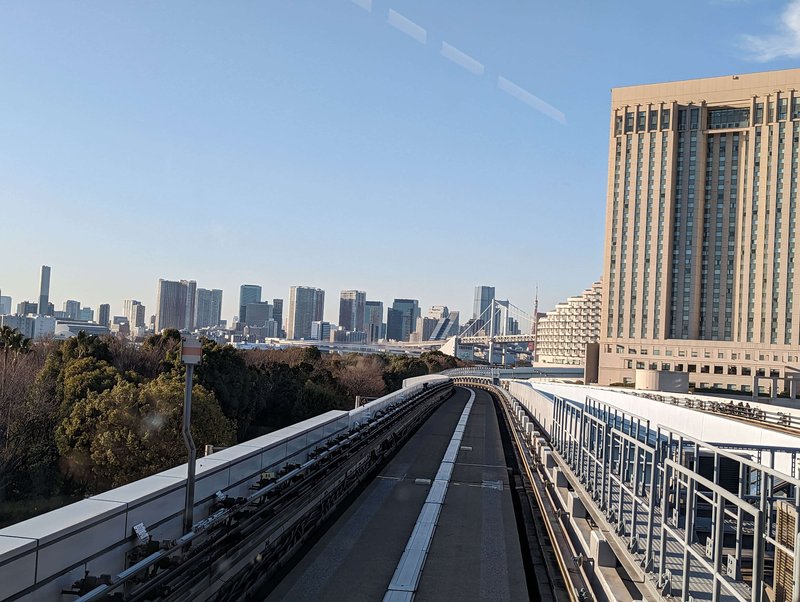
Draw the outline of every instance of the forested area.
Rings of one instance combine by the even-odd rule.
[[[118,338],[88,336],[83,333],[65,341],[32,342],[6,327],[0,329],[0,527],[185,462],[185,452],[180,434],[185,373],[179,360],[180,333],[169,330],[151,337],[138,346]],[[204,445],[228,446],[263,434],[332,409],[352,409],[355,396],[378,396],[400,388],[403,379],[455,367],[457,361],[436,351],[417,357],[389,355],[323,355],[314,347],[244,352],[203,339],[203,360],[194,373],[192,433],[199,449]]]

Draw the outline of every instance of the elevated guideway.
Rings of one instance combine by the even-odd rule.
[[[512,496],[512,481],[505,459],[495,407],[491,396],[483,390],[471,393],[460,387],[455,396],[444,402],[329,529],[275,587],[266,600],[401,600],[413,595],[415,600],[523,600],[529,598],[525,569]],[[438,507],[438,517],[429,522],[429,514]]]

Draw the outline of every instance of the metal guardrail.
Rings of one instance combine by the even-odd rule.
[[[649,421],[587,396],[585,406],[555,395],[551,443],[633,555],[656,579],[656,585],[664,597],[677,596],[682,600],[710,595],[712,600],[735,600],[741,602],[760,602],[766,599],[766,587],[783,588],[787,601],[800,599],[800,532],[796,527],[800,513],[800,481],[733,451],[725,450],[663,425],[652,425]],[[780,554],[793,569],[794,581],[778,583],[777,572],[767,579],[765,559],[775,561]],[[783,541],[777,527],[779,508],[794,514],[794,532],[789,535],[790,545]]]
[[[722,401],[717,401],[695,397],[679,397],[663,393],[651,393],[636,391],[634,395],[644,398],[682,407],[723,415],[773,426],[800,435],[800,417],[786,412],[766,410],[741,401],[737,403],[731,400],[726,403]]]

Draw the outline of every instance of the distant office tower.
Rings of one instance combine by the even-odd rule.
[[[383,318],[383,303],[380,301],[366,301],[365,306],[365,330],[367,337],[367,342],[373,343],[385,337]]]
[[[318,341],[331,341],[331,324],[326,321],[312,321],[310,339]]]
[[[186,291],[185,328],[190,331],[195,331],[195,315],[196,311],[195,307],[196,301],[196,294],[197,286],[196,281],[192,280],[187,281],[183,280],[181,281],[186,287],[187,291]]]
[[[287,334],[288,338],[296,340],[306,339],[311,336],[311,324],[315,321],[322,321],[324,310],[324,291],[320,289],[301,286],[295,286],[290,288],[290,294],[288,311]]]
[[[63,305],[63,310],[66,315],[67,319],[78,320],[79,317],[81,306],[80,302],[75,300],[66,300]]]
[[[47,313],[50,306],[49,303],[50,281],[51,270],[50,266],[43,265],[41,266],[40,281],[40,291],[38,307],[43,315]]]
[[[284,338],[286,335],[283,325],[283,299],[274,298],[273,301],[273,307],[272,314],[277,326],[277,332],[276,336],[279,338]]]
[[[420,316],[419,301],[414,299],[395,299],[392,308],[402,313],[401,337],[395,340],[404,341],[409,341],[410,334],[415,331],[417,320]]]
[[[247,318],[247,326],[266,327],[268,322],[273,319],[273,306],[266,302],[258,302],[256,303],[248,303],[245,307]]]
[[[145,307],[139,300],[124,300],[123,304],[124,310],[123,312],[131,328],[144,327],[145,325]]]
[[[403,341],[403,320],[404,316],[403,311],[389,307],[387,310],[386,335],[386,340]]]
[[[475,289],[474,303],[473,308],[473,319],[477,319],[481,317],[490,305],[492,300],[495,298],[495,287],[487,286],[477,286]],[[488,321],[485,317],[483,321]]]
[[[11,296],[0,296],[0,315],[11,314],[12,300]]]
[[[100,304],[98,310],[98,317],[97,324],[104,326],[109,326],[110,322],[110,304]]]
[[[199,329],[218,326],[221,321],[222,289],[211,289],[197,288],[196,292],[195,311],[195,328]]]
[[[798,200],[797,185],[800,121],[800,69],[616,88],[612,92],[601,333],[600,383],[633,382],[636,368],[689,372],[689,385],[749,391],[757,374],[781,378],[796,374],[800,348],[800,299],[794,300],[800,282],[794,280],[794,262],[797,251]]]
[[[601,282],[596,282],[582,293],[556,305],[554,309],[548,312],[538,321],[537,330],[536,351],[539,361],[547,363],[570,364],[584,364],[586,344],[598,342],[600,333],[602,286]]]
[[[445,318],[449,315],[449,310],[447,306],[438,305],[440,306],[432,306],[429,311],[428,317],[438,320]]]
[[[459,311],[448,311],[446,316],[439,319],[430,337],[430,340],[445,340],[453,336],[459,335]]]
[[[366,294],[364,291],[351,290],[343,290],[340,297],[339,326],[346,331],[365,331],[365,316]]]
[[[160,332],[168,328],[182,330],[191,329],[193,325],[194,297],[196,293],[196,282],[192,280],[171,281],[160,279],[157,297],[156,332]]]
[[[82,307],[79,312],[79,318],[81,321],[85,321],[89,322],[94,320],[94,311],[89,307]]]
[[[37,314],[37,303],[27,301],[23,301],[17,304],[16,314],[20,315]]]
[[[417,342],[422,342],[430,340],[439,320],[427,317],[418,317],[414,333],[411,335],[410,340]]]
[[[239,321],[243,323],[247,323],[246,306],[251,303],[257,303],[261,302],[262,296],[262,287],[258,285],[251,285],[245,284],[240,286],[239,311]]]

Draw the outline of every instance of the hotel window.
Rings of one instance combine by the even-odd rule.
[[[661,109],[661,129],[669,129],[670,123],[670,109]]]
[[[781,121],[786,120],[788,107],[788,98],[780,98],[778,106],[778,120]]]
[[[634,114],[631,112],[626,112],[625,125],[625,133],[629,133],[633,131],[634,121]]]

